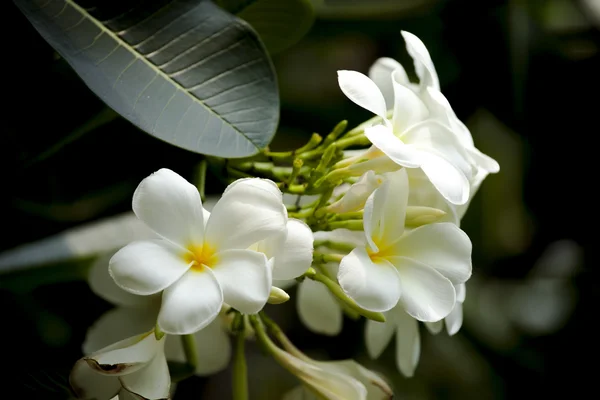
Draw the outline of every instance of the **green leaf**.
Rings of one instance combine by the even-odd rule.
[[[219,4],[226,9],[251,24],[253,28],[257,31],[265,45],[271,54],[279,52],[295,44],[308,33],[314,22],[315,17],[312,3],[308,0],[220,0]]]
[[[14,0],[37,30],[70,64],[89,87],[114,110],[148,133],[171,144],[195,152],[223,157],[244,157],[256,153],[270,142],[276,130],[279,114],[279,98],[274,70],[264,46],[254,30],[246,23],[207,0],[171,0],[102,2],[93,0]]]

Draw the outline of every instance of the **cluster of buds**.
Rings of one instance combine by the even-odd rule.
[[[226,367],[231,359],[230,335],[237,337],[234,361],[234,397],[242,399],[247,392],[243,346],[248,337],[257,340],[277,362],[300,379],[303,386],[291,392],[287,398],[304,398],[305,390],[319,398],[340,399],[391,398],[392,391],[382,378],[351,360],[328,362],[312,360],[297,349],[263,310],[266,303],[279,304],[291,298],[284,290],[297,283],[296,302],[299,316],[308,329],[324,335],[337,335],[342,329],[343,316],[367,318],[365,340],[369,355],[376,359],[396,333],[398,370],[411,377],[418,363],[420,348],[418,321],[424,322],[433,334],[445,327],[451,336],[460,329],[466,282],[471,277],[471,240],[460,228],[460,221],[479,186],[488,174],[498,172],[499,164],[476,149],[468,128],[459,120],[441,92],[435,68],[424,44],[413,34],[402,32],[420,82],[411,84],[403,67],[393,59],[377,59],[368,76],[352,71],[338,71],[339,86],[350,100],[375,114],[374,118],[347,132],[345,120],[324,137],[315,133],[306,145],[288,152],[265,151],[249,159],[209,160],[230,184],[209,212],[199,189],[171,170],[161,169],[142,181],[133,195],[133,210],[151,231],[145,239],[131,243],[94,267],[90,283],[96,292],[120,306],[91,327],[84,347],[85,357],[78,361],[71,375],[72,386],[81,398],[98,399],[125,398],[168,399],[172,380],[166,360],[185,364],[187,374],[209,375]]]

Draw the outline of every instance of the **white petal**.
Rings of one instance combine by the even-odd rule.
[[[381,312],[386,311],[394,307],[400,297],[401,290],[398,272],[390,263],[382,259],[378,259],[376,263],[371,260],[365,248],[356,248],[343,258],[340,264],[338,274],[338,280],[341,287],[348,296],[355,300],[358,305],[368,310]]]
[[[439,320],[441,321],[429,322],[425,322],[424,324],[430,333],[435,334],[436,334],[440,333],[444,326],[444,320]]]
[[[425,104],[416,93],[406,86],[401,83],[403,71],[398,70],[392,75],[394,92],[394,104],[392,121],[395,134],[400,135],[413,124],[423,121],[429,116],[429,112]],[[400,73],[399,77],[395,76]]]
[[[314,394],[310,392],[308,388],[304,385],[299,385],[284,394],[281,400],[319,400]]]
[[[408,377],[412,377],[420,359],[420,335],[417,321],[402,311],[395,311],[399,313],[396,317],[397,322],[396,343],[396,359],[397,365],[401,373]]]
[[[343,93],[352,101],[361,107],[366,109],[379,116],[385,119],[387,110],[386,103],[383,95],[375,83],[365,75],[356,71],[340,70],[338,73],[338,83]]]
[[[110,253],[98,257],[94,262],[90,270],[88,277],[88,283],[92,291],[97,295],[107,301],[115,305],[135,307],[146,305],[151,300],[146,296],[138,296],[121,289],[113,280],[109,273],[109,261],[114,253]]]
[[[394,244],[394,254],[416,260],[435,269],[455,284],[466,282],[471,277],[472,265],[471,260],[472,244],[466,233],[451,223],[435,223],[419,227],[409,232]]]
[[[415,70],[420,80],[420,87],[425,87],[430,86],[438,90],[440,89],[439,79],[432,60],[427,49],[421,40],[413,34],[405,31],[401,31],[403,37],[405,41],[407,50],[413,59],[415,67]]]
[[[369,70],[369,78],[375,83],[382,93],[383,95],[388,109],[393,109],[394,105],[394,94],[392,80],[392,73],[396,70],[400,71],[396,73],[398,81],[402,79],[404,83],[408,84],[409,82],[407,75],[402,65],[392,58],[383,57],[376,60]]]
[[[155,307],[148,303],[148,308],[119,307],[106,312],[88,329],[85,340],[82,346],[83,353],[88,355],[114,343],[150,330],[154,327],[158,313],[158,307],[160,303],[160,298],[157,298],[157,303]]]
[[[181,246],[186,246],[192,243],[201,243],[204,229],[203,210],[199,193],[196,187],[171,170],[163,168],[143,180],[135,191],[133,198],[133,212],[142,220],[156,233]]]
[[[316,365],[321,367],[324,369],[350,376],[358,380],[364,385],[367,390],[367,395],[366,400],[390,400],[393,396],[393,392],[387,383],[376,373],[364,367],[360,364],[353,360],[349,359],[348,360],[334,361],[315,362]]]
[[[451,336],[457,333],[460,329],[462,325],[463,319],[463,307],[462,303],[457,302],[454,308],[451,312],[445,319],[446,329],[449,335]]]
[[[420,152],[412,146],[405,144],[396,136],[394,134],[392,130],[384,125],[377,125],[365,129],[365,135],[373,145],[379,149],[394,162],[399,165],[409,168],[415,168],[420,166],[421,164]]]
[[[250,250],[228,250],[217,254],[218,262],[214,265],[213,270],[214,274],[222,289],[224,302],[241,312],[247,314],[252,314],[256,313],[262,309],[268,299],[272,282],[271,269],[264,254]]]
[[[100,374],[115,376],[119,376],[132,373],[138,371],[147,365],[155,356],[162,345],[156,339],[153,331],[128,338],[108,346],[85,358],[89,365]]]
[[[383,352],[389,343],[396,329],[396,326],[394,322],[389,320],[390,316],[389,313],[386,313],[386,322],[383,323],[370,320],[367,320],[365,334],[365,342],[369,356],[373,359],[378,358]]]
[[[445,125],[433,120],[427,120],[411,126],[401,137],[404,142],[424,151],[431,152],[438,154],[451,163],[454,167],[462,172],[468,178],[472,177],[474,169],[471,163],[469,154],[453,132]]]
[[[133,373],[118,377],[124,389],[140,396],[145,399],[167,399],[169,396],[171,380],[167,363],[162,346],[164,346],[164,340],[163,338],[161,348],[151,362],[143,368]]]
[[[422,206],[436,208],[447,213],[437,222],[451,222],[458,226],[460,225],[460,220],[457,207],[446,200],[433,185],[421,169],[407,169],[409,180],[409,195],[408,206]]]
[[[342,328],[343,318],[342,310],[336,299],[326,287],[320,283],[307,279],[298,285],[297,298],[297,308],[300,320],[310,330],[316,333],[325,335],[334,336],[340,333]]]
[[[399,273],[403,291],[399,303],[401,303],[408,314],[420,321],[427,322],[433,322],[445,318],[450,312],[454,306],[456,300],[454,287],[450,281],[440,273],[432,268],[415,260],[403,257],[389,257],[390,262],[397,268]]]
[[[460,284],[456,284],[455,286],[456,296],[456,301],[462,303],[464,303],[466,296],[466,286],[465,282]]]
[[[442,196],[451,203],[459,205],[467,202],[470,194],[470,186],[467,178],[462,171],[440,155],[433,152],[428,152],[422,151],[420,155],[422,162],[421,168]]]
[[[109,400],[115,396],[121,388],[118,378],[114,376],[101,375],[93,369],[90,366],[84,359],[80,359],[76,363],[71,371],[69,378],[69,382],[78,398],[87,399]]]
[[[286,226],[287,234],[283,247],[276,253],[273,270],[273,278],[280,280],[293,279],[305,273],[312,263],[313,249],[313,234],[311,229],[303,221],[296,219],[289,219]]]
[[[206,228],[206,242],[220,251],[231,249],[246,249],[251,245],[264,239],[277,235],[285,235],[286,229],[287,213],[282,201],[282,194],[272,181],[256,178],[238,180],[230,185],[213,209]]]
[[[500,167],[497,161],[483,153],[476,148],[472,147],[467,149],[470,155],[474,160],[477,165],[485,170],[490,173],[496,173],[500,171]]]
[[[109,273],[117,285],[123,289],[138,295],[147,295],[154,294],[170,286],[176,281],[189,269],[190,265],[184,259],[184,251],[165,240],[157,239],[133,242],[118,251],[111,259],[109,265]]]
[[[203,328],[215,319],[219,312],[223,303],[223,293],[217,280],[210,268],[204,267],[201,271],[191,270],[183,275],[180,279],[164,291],[158,321],[158,325],[163,332],[176,335],[191,334]]]
[[[378,188],[383,181],[381,177],[376,176],[374,171],[370,170],[363,174],[356,183],[352,184],[340,200],[337,201],[328,207],[328,211],[336,213],[342,213],[356,211],[363,209],[368,198],[374,190]]]

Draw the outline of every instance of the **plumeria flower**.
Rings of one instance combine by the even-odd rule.
[[[349,381],[350,379],[358,381],[359,385],[353,382],[353,386],[358,387],[363,386],[365,390],[356,390],[353,397],[325,397],[333,399],[353,399],[376,400],[384,400],[393,398],[393,391],[385,381],[380,376],[356,362],[352,360],[334,361],[317,361],[306,358],[304,361],[310,367],[316,367],[321,369],[325,375],[332,374],[345,377]],[[310,384],[299,386],[291,390],[283,396],[283,400],[317,400],[322,398],[314,394],[314,390],[311,386],[312,382]],[[337,391],[334,389],[330,391],[337,396]],[[311,380],[310,374],[305,374],[308,380]],[[316,391],[320,396],[324,391]]]
[[[82,348],[83,354],[92,354],[110,344],[149,330],[155,326],[161,303],[159,295],[137,296],[125,291],[116,285],[109,275],[108,270],[108,262],[112,254],[97,259],[91,269],[88,279],[92,291],[100,297],[117,306],[103,314],[88,330]],[[227,320],[223,310],[219,316],[208,325],[194,334],[197,364],[195,374],[199,376],[211,375],[226,368],[231,358],[231,347],[230,340],[227,330]],[[165,335],[165,354],[168,361],[187,362],[180,336]]]
[[[165,336],[160,340],[156,340],[153,330],[115,343],[77,361],[69,377],[72,388],[79,398],[85,399],[108,400],[118,395],[120,399],[130,398],[155,400],[168,398],[170,389],[170,376],[164,352]]]
[[[388,174],[386,180],[368,199],[363,215],[364,234],[368,245],[357,247],[341,260],[337,277],[340,285],[346,294],[367,310],[382,312],[392,309],[399,301],[409,315],[421,321],[437,321],[447,316],[454,307],[456,297],[454,285],[465,282],[471,276],[471,243],[467,235],[452,223],[436,223],[425,225],[409,231],[404,228],[409,189],[406,169],[395,172]]]
[[[383,352],[394,335],[396,335],[396,361],[397,367],[402,374],[408,377],[412,377],[419,361],[421,346],[418,321],[406,313],[402,306],[398,305],[393,309],[385,313],[386,322],[381,323],[370,320],[366,322],[365,341],[369,356],[374,359],[378,358]],[[456,288],[456,305],[450,314],[443,320],[435,322],[425,322],[426,326],[431,333],[436,334],[440,332],[445,324],[448,334],[453,335],[458,332],[462,324],[462,304],[465,298],[465,284],[458,284]]]
[[[190,334],[205,327],[217,317],[224,302],[246,314],[256,313],[265,305],[271,288],[272,276],[271,267],[265,254],[249,249],[253,244],[273,236],[285,236],[287,216],[280,191],[272,181],[255,178],[237,180],[228,186],[211,213],[204,209],[197,189],[176,173],[167,169],[161,169],[141,182],[133,195],[133,212],[161,238],[154,240],[133,242],[116,253],[110,261],[109,270],[116,283],[125,290],[138,295],[150,295],[163,292],[157,324],[163,332],[171,334]]]

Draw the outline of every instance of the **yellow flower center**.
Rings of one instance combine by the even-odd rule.
[[[188,251],[183,255],[184,259],[188,264],[193,263],[191,267],[194,270],[198,272],[202,272],[205,266],[208,267],[214,267],[218,260],[217,261],[216,251],[214,247],[206,243],[199,245],[190,245],[186,247]]]

